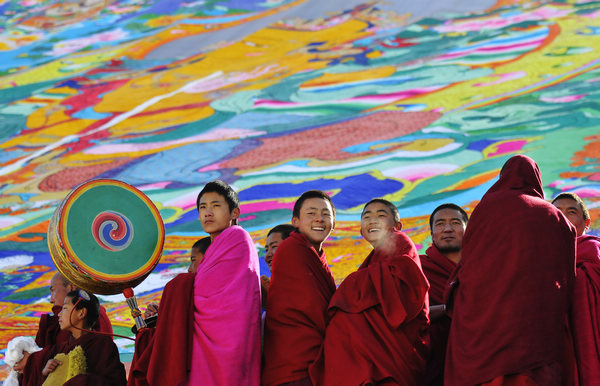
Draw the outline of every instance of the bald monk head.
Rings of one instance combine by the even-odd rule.
[[[70,292],[77,289],[77,287],[71,283],[58,271],[52,278],[50,282],[50,303],[54,306],[62,306],[64,302],[65,296]]]
[[[589,227],[591,221],[589,213],[582,199],[574,193],[562,193],[553,199],[552,204],[562,212],[576,228],[577,236],[582,236]]]

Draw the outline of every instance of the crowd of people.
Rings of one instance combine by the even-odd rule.
[[[279,225],[268,233],[264,255],[272,276],[260,276],[257,251],[248,232],[238,225],[240,206],[236,191],[220,180],[206,184],[196,199],[201,226],[209,236],[192,246],[190,269],[167,283],[159,304],[149,304],[144,317],[157,319],[154,327],[137,330],[135,351],[128,378],[112,338],[96,332],[111,333],[112,327],[96,297],[72,286],[59,272],[51,280],[52,313],[41,317],[35,343],[19,339],[8,350],[19,384],[114,385],[451,385],[600,385],[600,238],[585,234],[591,220],[584,202],[573,193],[561,193],[550,202],[544,200],[540,169],[531,158],[520,155],[508,159],[496,181],[469,216],[463,208],[450,202],[439,206],[429,216],[432,245],[420,257],[413,242],[402,230],[401,216],[393,203],[378,197],[365,204],[360,215],[362,237],[374,248],[358,268],[337,286],[329,267],[323,245],[335,227],[336,209],[329,195],[316,189],[303,193],[295,203],[290,224]]]

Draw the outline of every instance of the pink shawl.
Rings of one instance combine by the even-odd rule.
[[[261,302],[258,256],[253,242],[248,233],[239,226],[230,226],[213,240],[197,270],[194,286],[194,328],[191,370],[189,380],[190,385],[260,385],[260,324]]]

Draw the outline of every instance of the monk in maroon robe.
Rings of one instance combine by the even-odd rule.
[[[61,329],[58,322],[58,315],[61,311],[64,298],[68,292],[75,290],[77,287],[69,282],[59,271],[52,278],[50,284],[50,303],[53,304],[52,310],[52,314],[43,314],[40,318],[37,334],[35,340],[37,345],[42,348],[56,344],[65,342],[70,338],[70,333]],[[112,325],[104,307],[100,306],[100,317],[93,327],[93,330],[113,334]]]
[[[428,305],[427,296],[428,284],[422,271],[417,251],[412,241],[400,231],[401,225],[397,208],[387,200],[375,199],[365,205],[361,218],[361,235],[375,247],[356,272],[349,275],[341,284],[333,296],[329,305],[330,321],[325,332],[325,339],[318,358],[309,370],[314,385],[361,385],[386,384],[419,385],[423,381],[427,352]]]
[[[590,385],[600,382],[600,238],[585,234],[591,222],[590,216],[584,202],[575,193],[562,193],[553,199],[552,203],[564,214],[575,227],[577,231],[577,250],[576,275],[570,319],[577,365],[577,372],[579,385]]]
[[[447,304],[452,315],[452,322],[446,360],[445,385],[503,384],[507,382],[519,384],[558,385],[569,382],[570,364],[566,363],[564,353],[569,351],[565,335],[568,309],[572,295],[575,272],[575,229],[556,208],[544,200],[541,175],[537,164],[529,157],[518,155],[508,160],[502,169],[499,179],[486,193],[471,215],[463,240],[462,258],[453,281]]]
[[[264,348],[264,367],[262,375],[262,384],[267,386],[284,384],[299,385],[311,385],[308,368],[318,355],[326,328],[328,304],[336,288],[334,279],[328,266],[322,243],[329,235],[335,224],[335,210],[328,195],[320,191],[308,191],[301,195],[294,206],[292,224],[298,229],[280,243],[273,258],[270,287],[268,292],[265,325]]]
[[[451,323],[451,319],[445,311],[444,296],[450,277],[460,262],[463,236],[468,220],[468,215],[461,207],[450,203],[439,205],[430,215],[429,222],[432,239],[432,244],[420,258],[423,271],[430,284],[429,294],[430,314],[431,325],[430,330],[431,349],[428,358],[424,384],[430,386],[438,385],[443,386],[444,382],[444,373],[445,357],[449,332]]]
[[[191,366],[191,356],[193,329],[193,289],[195,273],[188,273],[179,275],[167,283],[164,288],[160,303],[156,328],[145,328],[139,331],[136,338],[135,351],[130,370],[129,378],[127,383],[129,386],[164,385],[170,384],[179,385],[187,380]]]
[[[63,384],[70,386],[90,386],[113,385],[117,386],[126,384],[125,368],[120,361],[118,349],[110,336],[97,334],[93,332],[82,331],[81,329],[88,329],[96,323],[100,313],[98,299],[93,295],[80,290],[69,292],[65,297],[65,301],[59,316],[59,323],[63,331],[68,331],[70,335],[67,341],[47,347],[41,351],[31,355],[28,360],[23,373],[23,384],[30,386],[43,384],[49,374],[62,364],[53,358],[59,353],[67,354],[80,345],[85,355],[86,373],[77,375]]]

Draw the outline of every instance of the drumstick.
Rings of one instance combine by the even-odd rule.
[[[137,330],[147,327],[147,326],[142,316],[142,313],[138,306],[137,301],[132,288],[127,288],[123,290],[123,293],[127,303],[130,309],[132,317],[134,318]]]

